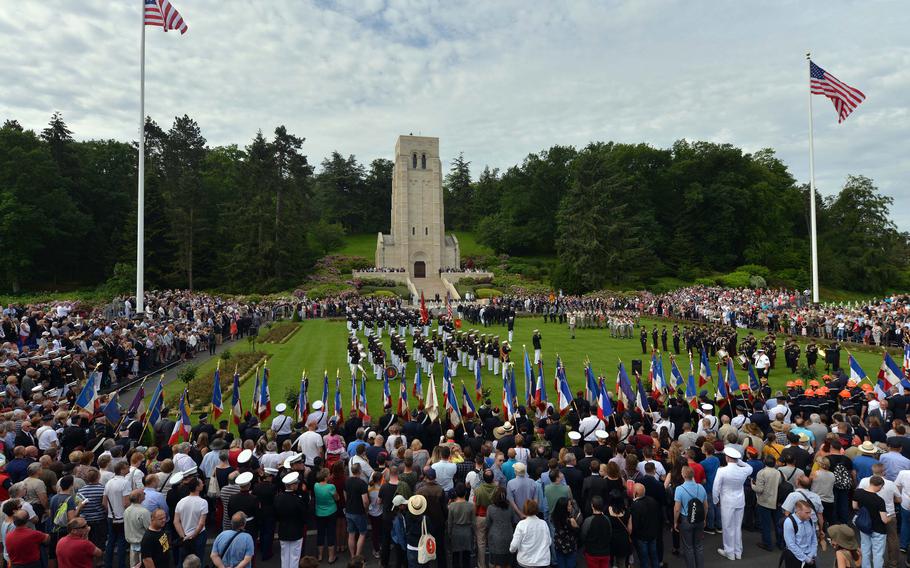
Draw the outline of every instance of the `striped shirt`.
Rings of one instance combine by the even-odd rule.
[[[104,489],[103,485],[97,484],[87,484],[78,491],[78,495],[86,499],[86,503],[80,512],[80,516],[90,523],[104,521],[107,516],[102,504]]]

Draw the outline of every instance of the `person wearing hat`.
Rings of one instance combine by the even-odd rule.
[[[235,483],[239,486],[240,491],[236,494],[230,497],[227,508],[227,516],[232,517],[239,512],[243,514],[246,520],[246,531],[253,536],[255,540],[258,535],[258,531],[260,515],[260,505],[259,501],[251,492],[252,485],[256,474],[249,471],[241,472],[235,479]]]
[[[733,448],[725,448],[724,455],[727,465],[718,469],[715,475],[711,494],[714,503],[720,507],[721,514],[723,541],[723,547],[718,549],[719,554],[731,560],[740,559],[742,555],[742,528],[745,500],[744,483],[752,475],[752,468],[742,460],[741,452]]]
[[[858,448],[860,454],[853,459],[853,468],[855,472],[855,477],[857,480],[873,476],[872,468],[874,464],[879,463],[879,450],[877,446],[870,441],[864,441]]]
[[[288,473],[281,479],[284,489],[275,496],[274,507],[275,517],[278,527],[277,533],[280,545],[281,568],[297,568],[302,550],[308,513],[308,500],[305,493],[297,491],[300,485],[300,475],[297,471]],[[328,560],[330,564],[335,562],[334,545],[329,547],[329,556]],[[320,544],[319,560],[322,560],[322,548]],[[334,537],[334,525],[332,531]]]
[[[429,527],[430,523],[427,514],[428,505],[425,496],[417,494],[410,497],[407,502],[407,508],[403,513],[407,555],[407,566],[412,567],[419,566],[418,561],[418,546],[422,533],[422,528],[425,520],[427,521],[427,525],[428,532],[432,532]],[[440,558],[439,539],[437,539],[437,558]]]
[[[322,400],[317,400],[312,403],[312,412],[307,416],[306,423],[307,428],[311,424],[315,425],[315,430],[320,436],[326,434],[328,427],[328,417],[325,405]]]
[[[541,360],[542,354],[541,339],[541,335],[538,329],[534,329],[532,337],[532,343],[534,351],[534,357],[533,364],[536,366]],[[510,339],[511,342],[511,336]]]
[[[284,441],[291,438],[292,432],[293,419],[292,419],[284,414],[287,409],[287,405],[284,403],[279,403],[275,408],[277,414],[272,420],[270,428],[275,433],[278,447],[282,446]]]
[[[496,441],[496,450],[506,454],[510,448],[514,448],[514,426],[507,420],[503,425],[494,429],[494,438]]]
[[[835,568],[846,568],[855,567],[861,564],[862,558],[859,552],[859,546],[856,539],[854,528],[844,524],[830,525],[828,531],[828,536],[834,549],[835,557]]]
[[[259,502],[259,539],[261,547],[262,561],[268,561],[273,555],[273,546],[276,528],[274,502],[275,497],[280,489],[276,482],[279,471],[276,467],[263,467],[263,474],[258,481],[253,484],[251,492]]]

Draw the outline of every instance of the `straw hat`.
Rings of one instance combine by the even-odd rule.
[[[830,526],[828,530],[829,537],[834,544],[841,548],[852,551],[858,549],[858,543],[857,543],[854,530],[846,525],[839,524]]]
[[[880,453],[878,449],[873,443],[869,441],[865,441],[858,448],[861,453],[870,454],[875,454]]]
[[[411,514],[416,515],[421,515],[426,512],[427,504],[426,498],[422,495],[414,495],[408,499],[408,509]]]

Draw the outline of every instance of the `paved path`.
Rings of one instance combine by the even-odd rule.
[[[722,535],[705,535],[704,546],[704,568],[760,568],[777,568],[780,557],[780,552],[768,552],[756,546],[760,539],[760,532],[743,532],[744,551],[742,561],[731,561],[719,555],[716,549],[722,546]],[[665,561],[670,568],[685,567],[685,560],[680,556],[671,555],[672,542],[669,533],[665,533]],[[273,558],[265,563],[256,555],[256,568],[280,568],[279,545],[276,541]],[[372,545],[369,536],[365,545],[367,566],[379,567],[379,560],[372,557]],[[304,550],[305,555],[316,555],[315,533],[311,531],[307,538]],[[833,565],[833,555],[830,549],[826,552],[821,553],[817,565],[821,568]],[[350,557],[348,553],[338,554],[338,560],[331,566],[345,568]],[[586,567],[583,556],[578,556],[578,567]],[[635,558],[633,566],[637,566],[638,559]],[[322,564],[328,566],[325,558]]]

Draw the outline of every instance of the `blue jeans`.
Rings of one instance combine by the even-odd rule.
[[[576,568],[577,562],[577,553],[564,554],[558,551],[555,552],[556,564],[558,568]]]
[[[635,540],[634,543],[639,556],[639,561],[641,568],[659,568],[659,564],[657,550],[657,539],[645,541],[641,540]]]
[[[762,543],[768,547],[772,547],[772,532],[779,548],[782,544],[777,529],[780,513],[778,509],[772,509],[761,506],[757,506],[762,536]]]
[[[900,547],[906,549],[909,544],[910,546],[910,511],[901,507],[900,512],[901,527],[900,528]]]
[[[873,533],[870,535],[860,532],[861,547],[862,555],[862,568],[882,568],[884,563],[884,554],[887,535],[882,533]]]
[[[128,546],[125,537],[124,526],[123,522],[114,524],[110,518],[108,520],[108,540],[104,555],[104,566],[108,568],[114,568],[115,566],[121,568],[126,568],[128,563]],[[118,555],[118,564],[114,565],[114,554]]]
[[[721,530],[721,525],[720,510],[719,506],[713,503],[711,491],[707,491],[707,506],[705,530]]]
[[[408,568],[419,568],[420,564],[418,562],[418,552],[413,550],[407,549],[407,562]]]

